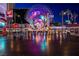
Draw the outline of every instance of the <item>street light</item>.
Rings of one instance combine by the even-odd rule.
[[[63,23],[64,23],[63,20],[64,16],[66,13],[62,10],[60,13],[61,17],[62,15],[62,28],[64,24]]]
[[[62,17],[62,34],[63,34],[63,30],[64,20],[64,15],[68,14],[66,13],[68,12],[64,12],[63,9],[60,13],[60,14]],[[62,35],[62,36],[63,36],[63,35]]]

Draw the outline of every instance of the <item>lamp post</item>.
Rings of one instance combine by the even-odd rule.
[[[63,11],[62,10],[60,14],[62,17],[62,28],[64,24],[64,20],[63,22],[64,19],[64,16],[65,12]]]
[[[67,15],[65,14],[67,13],[62,10],[60,13],[60,14],[62,17],[62,38],[63,36],[63,31],[64,19],[64,15]]]

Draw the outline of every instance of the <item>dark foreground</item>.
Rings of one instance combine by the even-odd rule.
[[[57,33],[53,33],[49,32],[51,33],[45,32],[46,33],[38,32],[39,33],[33,32],[29,32],[29,34],[25,33],[9,33],[5,36],[2,36],[1,34],[0,39],[0,55],[7,56],[66,56],[64,55],[69,56],[77,56],[78,55],[79,57],[79,37],[77,36],[72,36],[68,34],[64,34],[60,33],[56,34]]]

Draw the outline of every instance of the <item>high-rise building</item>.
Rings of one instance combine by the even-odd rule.
[[[10,28],[10,26],[13,20],[13,8],[14,4],[10,3],[8,3],[7,6],[7,24]]]

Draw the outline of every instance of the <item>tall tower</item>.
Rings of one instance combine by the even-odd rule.
[[[8,3],[7,6],[7,10],[13,10],[14,4],[12,3]]]
[[[8,3],[7,6],[7,23],[9,24],[7,24],[10,28],[11,23],[12,25],[13,17],[13,4],[12,3]]]

